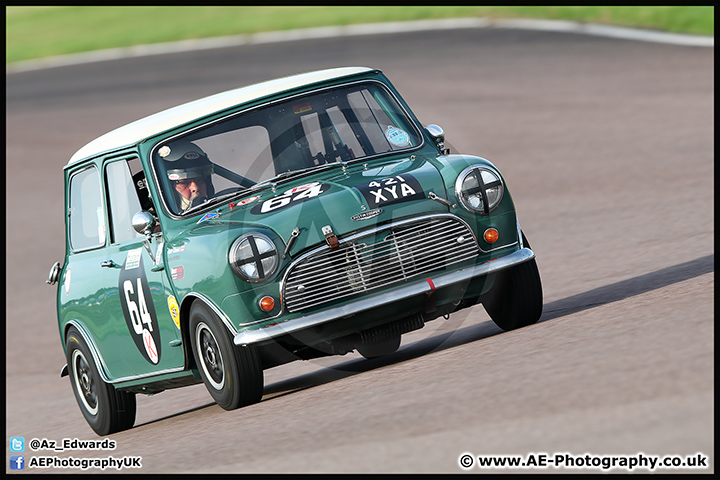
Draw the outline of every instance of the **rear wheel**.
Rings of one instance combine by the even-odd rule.
[[[90,426],[98,435],[103,436],[131,428],[134,424],[136,416],[136,399],[134,393],[116,390],[113,386],[103,381],[88,346],[75,327],[70,327],[66,340],[66,355],[68,363],[68,369],[72,387],[78,404],[86,420]]]
[[[263,392],[263,374],[256,349],[251,346],[236,346],[224,325],[207,306],[196,301],[190,309],[190,333],[192,337],[192,349],[196,364],[208,391],[219,406],[227,410],[233,409],[259,402]]]
[[[537,323],[542,313],[543,301],[542,286],[536,261],[534,257],[533,259],[498,273],[492,290],[483,298],[482,302],[488,314],[500,328],[507,331]],[[523,243],[529,247],[527,240],[523,233]]]

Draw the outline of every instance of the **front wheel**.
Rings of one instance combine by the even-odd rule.
[[[244,406],[259,402],[263,392],[263,374],[256,349],[251,346],[235,346],[226,328],[213,312],[205,305],[196,301],[190,309],[190,333],[192,337],[192,349],[196,364],[208,391],[219,406],[229,411]]]
[[[359,345],[357,348],[358,353],[367,359],[371,359],[391,354],[395,352],[399,348],[401,341],[401,335],[398,334],[380,342]]]
[[[104,436],[131,428],[134,424],[136,416],[136,399],[134,393],[116,390],[113,386],[104,382],[101,377],[88,345],[75,327],[70,327],[67,334],[66,343],[66,354],[71,384],[78,404],[86,420],[92,429],[100,436]]]
[[[483,298],[482,302],[488,314],[498,327],[506,331],[516,329],[536,323],[542,314],[543,302],[542,286],[536,261],[534,257],[533,259],[498,273],[493,288]],[[523,243],[529,247],[527,240],[523,233]]]

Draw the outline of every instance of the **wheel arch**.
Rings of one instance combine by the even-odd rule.
[[[98,372],[105,383],[110,384],[112,383],[108,374],[105,362],[88,330],[82,322],[72,319],[65,324],[63,331],[63,340],[62,344],[65,355],[67,355],[67,351],[66,347],[69,328],[73,327],[78,331],[88,347],[94,360],[95,364],[99,366]]]
[[[197,369],[192,350],[192,336],[189,330],[190,318],[190,313],[192,306],[195,302],[200,302],[208,307],[218,317],[228,330],[233,337],[237,334],[237,330],[233,326],[229,319],[224,312],[205,296],[196,292],[189,292],[182,300],[180,304],[180,325],[183,351],[186,361],[186,369]]]

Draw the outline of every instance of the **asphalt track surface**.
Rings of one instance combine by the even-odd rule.
[[[714,73],[714,49],[643,42],[567,33],[518,30],[464,29],[259,44],[93,63],[6,75],[6,269],[6,442],[15,435],[29,440],[98,439],[81,416],[67,379],[58,375],[65,362],[56,325],[55,288],[44,283],[51,264],[64,256],[62,168],[76,150],[95,137],[137,118],[210,94],[278,76],[337,66],[362,65],[380,68],[389,76],[423,122],[442,125],[454,149],[488,158],[502,170],[515,201],[522,226],[535,250],[544,286],[545,308],[539,324],[507,333],[495,327],[481,306],[435,321],[406,336],[398,353],[369,362],[357,354],[286,365],[265,371],[265,393],[261,403],[229,413],[219,408],[201,385],[138,398],[138,416],[134,429],[110,436],[118,444],[112,451],[25,451],[26,461],[41,456],[64,458],[142,457],[142,473],[355,472],[604,472],[599,468],[566,470],[521,468],[501,469],[460,468],[459,456],[548,454],[638,456],[708,456],[708,467],[688,473],[714,473]],[[82,471],[45,467],[34,472],[73,473]]]

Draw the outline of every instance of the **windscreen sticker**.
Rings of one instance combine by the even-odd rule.
[[[294,114],[300,114],[308,111],[312,111],[312,107],[310,103],[311,102],[306,102],[293,106],[293,110]]]
[[[419,182],[415,177],[409,174],[404,174],[372,181],[355,187],[362,193],[370,208],[373,209],[397,203],[415,200],[424,199],[425,195]]]
[[[389,143],[396,147],[406,147],[410,145],[410,138],[407,132],[399,128],[389,125],[386,130],[384,134]]]
[[[331,185],[317,182],[307,184],[292,188],[282,194],[269,199],[260,204],[253,207],[250,211],[253,214],[264,214],[279,210],[291,206],[295,205],[309,199],[316,197],[330,189]]]
[[[156,312],[153,303],[150,289],[143,266],[142,255],[137,256],[130,250],[119,276],[119,289],[120,301],[125,319],[132,338],[136,346],[144,358],[152,364],[158,364],[161,353],[161,341]],[[139,249],[141,254],[143,249]]]
[[[166,146],[161,147],[158,152],[158,155],[163,158],[168,156],[171,152],[171,150],[169,146],[165,145]]]

